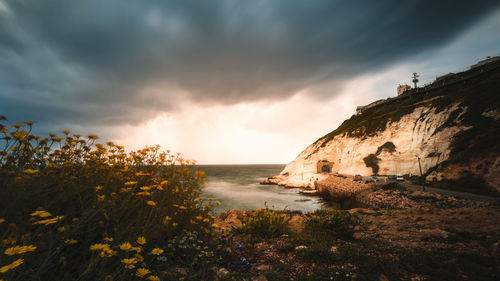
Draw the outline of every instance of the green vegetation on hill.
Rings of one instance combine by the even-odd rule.
[[[500,86],[500,68],[457,84],[453,84],[443,88],[439,88],[422,94],[418,94],[367,110],[361,114],[352,116],[341,124],[338,128],[314,142],[320,142],[323,147],[337,135],[344,135],[363,139],[384,130],[391,122],[397,122],[404,116],[413,112],[415,108],[424,106],[434,109],[436,113],[440,112],[451,105],[458,102],[461,108],[453,111],[448,119],[442,127],[435,129],[438,131],[453,125],[472,126],[471,130],[466,130],[454,138],[452,155],[458,159],[463,158],[459,155],[467,150],[471,153],[486,151],[483,146],[492,145],[497,150],[500,145],[500,123],[491,118],[483,116],[482,113],[500,109],[500,97],[498,93]],[[457,118],[465,107],[465,112],[457,120]],[[463,148],[471,145],[467,149]]]

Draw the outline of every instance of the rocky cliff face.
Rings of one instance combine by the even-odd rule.
[[[419,157],[422,171],[428,180],[457,179],[466,175],[476,175],[484,178],[489,185],[500,189],[500,95],[500,72],[498,67],[490,71],[462,81],[434,89],[369,110],[359,115],[354,115],[334,131],[316,141],[299,154],[295,160],[288,164],[279,176],[273,178],[271,182],[289,186],[314,187],[314,182],[325,176],[317,171],[317,163],[323,161],[333,162],[332,173],[352,175],[359,174],[365,176],[375,174],[382,175],[405,174],[420,175]]]

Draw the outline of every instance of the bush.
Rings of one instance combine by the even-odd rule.
[[[440,188],[453,190],[457,191],[474,193],[479,194],[490,196],[500,196],[500,192],[493,187],[487,184],[483,178],[478,175],[470,174],[462,177],[458,179],[447,179],[440,181],[431,183],[432,186]]]
[[[391,182],[393,183],[389,183],[382,186],[380,188],[385,191],[390,190],[406,191],[407,189],[407,188],[403,186],[396,182]]]
[[[288,213],[284,211],[276,211],[267,209],[263,209],[257,211],[253,217],[248,217],[244,219],[241,227],[236,229],[236,233],[249,234],[264,238],[269,238],[278,237],[284,234],[289,233],[288,226],[288,221],[291,219]]]
[[[311,234],[325,234],[333,236],[340,238],[348,239],[352,237],[355,231],[354,229],[358,222],[350,213],[345,210],[327,209],[320,209],[311,214],[310,215],[306,222],[305,231]]]
[[[367,157],[363,158],[363,160],[366,166],[367,167],[372,169],[374,175],[378,175],[377,174],[379,170],[378,162],[380,159],[374,154],[369,154]]]
[[[196,170],[193,162],[182,159],[180,155],[160,150],[159,146],[146,148],[126,154],[125,148],[110,142],[103,144],[97,143],[98,136],[83,137],[65,130],[62,135],[51,134],[44,138],[31,134],[33,122],[29,121],[22,124],[0,125],[0,179],[0,231],[3,242],[0,246],[0,271],[7,280],[68,280],[78,276],[80,280],[128,280],[138,276],[153,280],[165,277],[171,268],[180,266],[202,272],[207,272],[215,254],[215,244],[212,231],[217,227],[209,213],[211,206],[208,201],[198,196],[200,188],[204,180],[204,172]]]

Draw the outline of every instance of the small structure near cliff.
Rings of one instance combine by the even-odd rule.
[[[403,84],[405,85],[399,85],[397,88],[397,94],[398,96],[402,94],[406,91],[411,90],[411,86],[409,85]]]
[[[317,162],[317,173],[331,173],[333,168],[334,163],[326,160],[322,160]]]

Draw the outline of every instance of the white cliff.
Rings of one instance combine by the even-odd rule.
[[[484,69],[472,68],[467,71],[455,74],[450,81],[440,81],[397,97],[379,101],[376,105],[361,111],[347,120],[338,128],[309,146],[284,168],[280,175],[270,178],[267,182],[287,186],[315,188],[315,182],[327,177],[328,173],[320,173],[322,165],[331,166],[331,172],[346,175],[392,175],[399,174],[420,176],[419,158],[422,172],[428,181],[454,180],[469,176],[481,178],[488,185],[500,190],[500,98],[498,91],[500,84],[500,62],[487,65]]]
[[[280,185],[314,188],[314,182],[325,177],[325,173],[318,173],[317,165],[318,161],[327,161],[333,163],[332,173],[351,175],[359,174],[365,176],[374,174],[373,168],[367,166],[364,159],[372,153],[379,159],[375,162],[379,168],[376,174],[383,175],[406,174],[420,175],[418,156],[424,174],[431,168],[449,159],[453,137],[459,132],[471,128],[467,126],[450,126],[442,128],[452,112],[459,108],[457,102],[437,113],[435,108],[430,108],[426,106],[416,107],[412,113],[403,116],[399,121],[388,124],[385,130],[377,132],[373,136],[356,137],[345,134],[336,135],[333,139],[324,143],[321,139],[301,152],[294,161],[290,162],[280,174],[271,181]],[[496,165],[492,165],[487,174],[500,174]],[[389,142],[394,145],[394,151],[380,148]],[[463,107],[456,117],[457,121],[467,109]],[[434,173],[430,176],[436,176],[442,179],[443,175]],[[500,161],[497,156],[495,162]],[[492,185],[496,185],[493,181]]]

